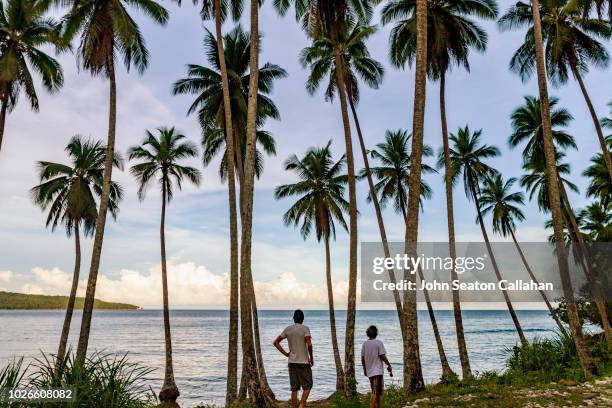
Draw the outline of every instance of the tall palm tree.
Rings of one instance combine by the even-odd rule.
[[[146,135],[141,145],[131,147],[128,151],[129,160],[139,161],[129,169],[131,173],[139,183],[138,196],[140,200],[144,200],[147,189],[157,181],[161,190],[162,199],[160,229],[161,264],[163,300],[163,312],[165,347],[165,371],[164,382],[159,397],[162,402],[168,404],[175,404],[176,400],[180,394],[175,382],[173,369],[171,333],[169,313],[165,236],[166,206],[173,197],[175,187],[180,190],[184,181],[186,180],[196,185],[200,183],[201,174],[197,169],[179,164],[183,160],[198,156],[197,147],[193,144],[185,140],[185,136],[172,128],[157,128],[158,137],[146,129]]]
[[[581,323],[574,297],[566,251],[563,242],[563,215],[561,205],[561,198],[558,184],[550,181],[557,179],[558,175],[556,168],[557,155],[553,140],[545,62],[544,45],[539,0],[532,0],[531,15],[533,23],[532,35],[539,94],[542,106],[541,110],[545,159],[545,169],[547,182],[547,190],[552,216],[555,247],[565,300],[567,307],[569,322],[580,363],[586,378],[590,378],[595,370],[590,354],[586,346],[582,333]]]
[[[481,52],[485,52],[488,34],[469,17],[475,16],[484,19],[495,19],[497,15],[497,3],[493,0],[472,0],[450,1],[442,0],[427,2],[427,72],[430,79],[440,81],[440,111],[443,145],[445,156],[445,182],[450,256],[455,257],[456,253],[452,191],[450,172],[450,159],[448,149],[448,131],[445,100],[446,74],[454,65],[461,66],[469,71],[469,53],[471,49]],[[416,0],[394,0],[388,2],[382,10],[381,20],[384,25],[396,21],[391,33],[390,42],[390,56],[392,64],[398,67],[403,67],[407,64],[412,65],[416,57]],[[453,290],[453,307],[460,359],[464,378],[471,377],[471,372],[463,328],[459,292]],[[454,268],[451,272],[451,280],[457,280],[458,276]]]
[[[334,63],[340,68],[334,71],[341,112],[344,133],[348,179],[349,217],[349,271],[348,294],[345,342],[345,364],[346,392],[353,395],[356,391],[354,338],[356,309],[357,273],[357,212],[355,167],[348,110],[348,83],[345,74],[347,70],[343,66],[345,62],[342,54],[341,43],[341,32],[358,20],[364,25],[368,24],[372,16],[374,0],[295,0],[296,19],[301,20],[302,26],[312,39],[327,38],[331,41],[334,57]],[[281,15],[285,14],[293,0],[279,0],[274,3]]]
[[[523,161],[526,169],[537,172],[546,169],[545,160],[543,131],[540,99],[532,97],[525,97],[525,104],[514,111],[512,117],[513,134],[509,138],[510,147],[515,147],[526,141],[526,146],[523,152]],[[565,187],[566,183],[559,181],[558,185],[561,197],[562,214],[570,232],[571,236],[575,237],[577,243],[576,250],[583,264],[589,282],[596,285],[594,272],[588,254],[588,249],[581,234]],[[554,146],[561,148],[571,147],[576,148],[573,137],[560,128],[567,125],[572,118],[570,114],[564,109],[553,109],[559,100],[551,97],[550,106],[551,131]],[[612,340],[612,330],[607,323],[607,318],[602,319],[607,338]],[[548,212],[550,208],[546,191],[541,194],[540,200],[548,205],[540,207]],[[603,316],[608,316],[603,300],[599,299],[596,302],[599,310]],[[594,293],[598,294],[599,290],[594,287]],[[562,158],[561,153],[557,153],[558,159]],[[606,171],[605,178],[611,180],[607,175]],[[540,172],[540,176],[544,176],[544,173]],[[556,174],[559,179],[561,174]]]
[[[46,1],[32,0],[8,0],[0,5],[0,31],[2,39],[0,41],[0,152],[1,150],[7,113],[12,111],[16,106],[19,94],[23,92],[29,101],[32,110],[39,111],[39,102],[33,78],[32,71],[40,75],[43,87],[50,92],[57,92],[63,84],[63,73],[59,62],[40,49],[46,45],[54,45],[59,52],[68,47],[58,34],[58,25],[55,20],[45,16],[50,7],[50,3]]]
[[[344,198],[344,194],[347,177],[342,173],[345,162],[344,156],[337,161],[333,160],[330,147],[331,140],[324,148],[311,148],[302,159],[294,155],[285,162],[285,169],[296,173],[300,180],[293,184],[283,185],[276,188],[274,196],[278,199],[297,196],[297,200],[283,216],[284,224],[297,226],[301,224],[300,233],[304,239],[308,238],[314,230],[316,237],[319,242],[323,239],[325,246],[326,276],[329,312],[333,353],[336,370],[336,389],[341,390],[344,386],[344,376],[337,338],[331,271],[330,239],[335,239],[336,221],[342,228],[347,229],[343,214],[348,211],[349,204]]]
[[[234,152],[232,159],[228,157],[227,133],[225,101],[222,97],[223,93],[223,71],[219,54],[218,41],[208,32],[205,38],[204,45],[210,68],[194,64],[188,65],[188,77],[174,83],[174,93],[198,95],[187,113],[196,112],[203,131],[204,165],[208,164],[225,144],[226,150],[221,162],[220,173],[222,179],[226,178],[228,163],[233,160],[240,187],[239,201],[241,209],[246,189],[243,187],[246,171],[248,100],[252,69],[250,64],[252,39],[249,33],[245,31],[238,25],[223,37],[225,69],[228,77],[228,91],[230,98],[231,124],[233,144],[230,149]],[[267,118],[279,119],[280,115],[275,104],[268,96],[276,79],[284,78],[288,73],[276,64],[266,63],[258,71],[258,83],[256,126],[261,128]],[[254,346],[261,382],[266,392],[271,398],[271,391],[267,385],[258,337],[257,322],[253,317],[255,342]],[[268,132],[257,130],[256,141],[268,154],[275,154],[275,142]],[[258,178],[263,168],[263,157],[259,150],[255,151],[254,172]],[[255,303],[251,300],[253,315],[257,314]],[[244,284],[251,285],[248,281]]]
[[[97,213],[96,196],[100,197],[102,190],[102,182],[106,148],[101,142],[84,140],[79,135],[72,137],[65,149],[70,159],[70,165],[60,163],[41,161],[37,163],[40,183],[31,190],[33,201],[44,210],[49,210],[46,222],[47,227],[51,226],[52,232],[60,224],[64,225],[68,238],[74,233],[75,249],[75,260],[71,290],[69,296],[57,354],[58,365],[64,360],[79,280],[81,260],[81,253],[80,234],[82,229],[84,236],[93,235]],[[115,220],[119,210],[118,204],[124,194],[120,185],[115,182],[111,182],[109,210]],[[116,154],[113,161],[115,167],[123,169],[123,162],[120,156]]]
[[[518,107],[512,112],[511,117],[512,133],[509,137],[508,142],[510,148],[517,148],[521,143],[526,143],[522,153],[523,163],[542,163],[544,160],[544,145],[540,98],[532,96],[524,96],[524,104]],[[567,109],[563,108],[556,108],[559,98],[552,97],[549,104],[551,109],[550,113],[551,121],[553,142],[557,148],[563,150],[569,148],[577,149],[574,137],[566,132],[563,128],[569,125],[573,118]]]
[[[491,214],[493,231],[504,237],[511,236],[522,262],[530,277],[534,282],[538,282],[515,236],[516,225],[515,221],[523,221],[525,217],[520,207],[524,205],[524,195],[520,192],[511,192],[512,187],[517,180],[516,178],[511,178],[504,182],[499,172],[492,177],[486,178],[482,189],[479,196],[479,202],[482,207],[482,214],[485,216]],[[556,324],[563,335],[567,336],[566,330],[555,311],[552,307],[544,291],[540,290],[540,294]]]
[[[154,0],[119,0],[111,2],[104,0],[71,0],[66,3],[70,8],[63,20],[64,37],[69,41],[79,34],[80,40],[76,59],[82,67],[93,75],[108,78],[109,90],[109,115],[106,160],[104,170],[102,190],[96,223],[92,254],[77,351],[77,359],[84,362],[88,346],[94,299],[102,249],[107,210],[108,211],[116,132],[116,118],[117,114],[116,97],[115,57],[121,56],[127,69],[133,66],[142,74],[148,65],[148,52],[138,25],[128,12],[128,6],[138,9],[158,24],[165,25],[168,19],[168,12]]]
[[[228,169],[227,174],[229,209],[230,239],[230,317],[228,335],[228,359],[226,381],[226,405],[232,405],[237,399],[238,335],[238,310],[239,294],[238,290],[239,278],[238,271],[239,267],[238,260],[238,224],[236,197],[235,176],[234,138],[229,77],[227,67],[223,42],[222,25],[224,19],[227,14],[227,3],[220,0],[202,0],[201,16],[203,20],[207,20],[214,16],[217,51],[222,82],[223,108],[225,125],[223,127],[226,144]],[[231,5],[234,20],[239,20],[242,11],[243,1],[239,0],[232,0]]]
[[[456,134],[450,134],[452,145],[450,149],[452,175],[454,184],[460,176],[463,180],[465,194],[468,200],[473,200],[477,211],[477,221],[480,226],[483,237],[497,280],[501,282],[502,278],[488,236],[484,222],[481,203],[479,199],[481,185],[487,178],[495,175],[496,170],[485,163],[485,160],[500,155],[497,147],[481,143],[482,130],[471,132],[468,126],[460,128]],[[506,289],[502,293],[522,345],[528,344],[523,331]],[[439,157],[439,167],[443,166],[443,156]]]
[[[408,183],[410,171],[410,154],[408,144],[410,137],[404,129],[395,131],[386,131],[385,142],[378,144],[374,150],[370,153],[373,159],[381,162],[382,166],[375,166],[370,169],[378,181],[368,196],[366,200],[379,202],[384,207],[389,200],[393,201],[395,212],[401,214],[406,223],[406,203],[408,195]],[[435,314],[430,298],[428,290],[424,289],[424,295],[437,347],[442,368],[442,379],[454,375],[448,361],[439,331]],[[421,186],[422,199],[429,199],[432,195],[432,188],[423,180]],[[437,170],[423,163],[423,173],[435,173]],[[433,149],[426,145],[423,150],[424,155],[429,157],[433,156]],[[421,268],[418,272],[420,280],[424,279]],[[366,169],[359,175],[364,178]]]
[[[609,61],[609,56],[604,45],[597,40],[608,40],[612,35],[612,31],[609,22],[593,18],[583,12],[580,2],[564,0],[543,0],[539,6],[538,14],[541,15],[541,29],[544,40],[543,44],[547,75],[554,85],[564,84],[568,80],[570,71],[578,83],[593,121],[602,152],[607,153],[605,140],[598,117],[583,80],[582,76],[588,72],[589,66],[606,67]],[[511,59],[510,66],[511,70],[519,74],[523,80],[529,79],[535,70],[536,48],[533,23],[534,19],[532,7],[536,5],[517,2],[499,21],[499,27],[504,30],[527,26],[528,30],[524,42]],[[612,180],[612,159],[606,156],[606,167]]]

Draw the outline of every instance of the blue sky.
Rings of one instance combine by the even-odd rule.
[[[40,90],[41,111],[33,114],[24,102],[8,117],[3,148],[0,157],[0,242],[0,288],[34,293],[67,294],[73,263],[73,244],[59,230],[53,234],[44,228],[44,215],[32,204],[27,191],[36,184],[35,160],[65,161],[63,147],[74,133],[105,140],[107,128],[107,82],[78,70],[73,55],[60,56],[65,73],[65,87],[53,96]],[[277,143],[277,157],[267,158],[263,177],[256,184],[254,231],[254,272],[262,304],[272,307],[310,302],[314,305],[325,304],[323,250],[314,240],[304,242],[296,231],[283,225],[281,218],[290,201],[274,201],[273,187],[294,180],[293,175],[283,171],[282,162],[292,153],[300,155],[309,147],[333,140],[332,148],[338,157],[345,150],[338,104],[325,103],[322,93],[310,97],[303,86],[308,73],[299,65],[298,54],[309,42],[291,15],[281,19],[267,1],[259,15],[263,41],[262,62],[274,62],[288,71],[288,77],[277,82],[272,96],[279,108],[282,121],[269,121],[265,128],[273,133]],[[122,152],[142,139],[145,130],[172,124],[196,143],[201,136],[195,118],[185,116],[192,97],[171,95],[171,83],[185,75],[187,63],[206,64],[202,46],[204,33],[197,9],[188,2],[181,7],[166,1],[171,19],[166,27],[155,26],[133,11],[146,39],[151,56],[149,69],[141,76],[121,68],[118,74],[118,108],[117,149]],[[218,181],[216,160],[205,172],[201,188],[188,187],[176,195],[168,211],[168,255],[171,260],[171,300],[176,307],[221,306],[226,300],[229,249],[226,188]],[[493,22],[482,23],[489,35],[488,52],[471,56],[471,74],[456,68],[447,78],[447,113],[450,132],[468,123],[472,129],[483,129],[483,140],[500,148],[502,156],[490,162],[507,178],[521,175],[520,150],[507,149],[511,111],[522,103],[523,96],[537,93],[535,81],[524,83],[508,70],[508,61],[523,39],[523,31],[500,33]],[[159,194],[153,189],[141,204],[136,197],[136,186],[128,172],[114,174],[127,190],[118,221],[108,223],[104,244],[99,295],[104,299],[130,301],[153,307],[158,305],[159,257],[158,228],[160,205]],[[392,69],[387,58],[389,26],[380,28],[368,44],[371,54],[385,65],[385,80],[378,91],[363,88],[358,112],[368,148],[382,141],[386,129],[411,128],[413,83],[413,71]],[[579,149],[567,153],[572,167],[572,180],[584,191],[586,181],[580,174],[599,147],[592,124],[578,86],[571,80],[567,85],[550,91],[575,118],[568,130],[576,139]],[[426,176],[435,193],[420,218],[420,240],[445,241],[446,233],[444,190],[440,174]],[[599,116],[606,115],[612,95],[610,68],[592,71],[584,78]],[[459,241],[481,240],[475,224],[473,204],[466,201],[462,189],[455,189],[456,229]],[[341,232],[332,250],[334,279],[339,305],[344,304],[348,260],[347,235]],[[425,140],[437,150],[440,144],[438,84],[428,83]],[[518,227],[518,238],[524,241],[542,241],[548,235],[542,226],[545,218],[531,202],[525,209],[527,221]],[[366,184],[359,185],[359,240],[372,242],[379,237],[372,210],[365,202]],[[384,212],[391,240],[402,240],[404,232],[400,218],[390,209]],[[83,242],[84,259],[80,278],[87,278],[91,240]],[[576,209],[588,203],[584,197],[571,195]],[[505,0],[499,4],[502,14],[512,2]],[[235,23],[227,22],[223,30],[230,30]],[[247,16],[243,18],[243,27],[248,27]]]

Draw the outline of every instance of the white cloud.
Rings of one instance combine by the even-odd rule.
[[[0,271],[0,281],[5,282],[9,282],[11,279],[13,275],[12,271]]]
[[[229,300],[230,281],[227,274],[220,275],[212,273],[207,267],[190,262],[179,263],[171,261],[168,264],[168,284],[170,305],[174,308],[197,307],[227,307]],[[146,307],[160,307],[162,303],[161,266],[157,265],[144,272],[135,270],[123,269],[114,278],[100,273],[97,284],[96,298],[114,302],[124,302]],[[259,307],[302,306],[327,306],[327,290],[324,283],[318,284],[307,283],[297,278],[293,272],[283,272],[276,279],[254,282]],[[37,267],[31,271],[34,278],[20,284],[15,281],[14,290],[30,294],[63,295],[69,294],[73,274],[56,268],[48,269]],[[347,292],[347,283],[343,281],[334,282],[334,295],[339,307],[343,307]],[[83,297],[87,281],[83,278],[79,283],[78,295]],[[12,272],[6,271],[1,276],[12,276]]]

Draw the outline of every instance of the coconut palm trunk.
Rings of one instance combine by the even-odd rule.
[[[7,110],[7,103],[6,101],[2,101],[2,103],[0,107],[0,150],[1,152],[3,138],[5,127],[6,118]]]
[[[164,336],[165,340],[165,372],[163,385],[159,395],[161,401],[169,406],[178,406],[175,402],[179,395],[179,392],[174,379],[172,355],[171,329],[170,324],[168,291],[166,253],[165,242],[165,219],[167,198],[166,179],[168,176],[165,172],[162,176],[163,181],[162,190],[162,203],[160,227],[160,245],[161,261],[162,283],[163,309]]]
[[[328,301],[330,325],[332,345],[336,372],[336,390],[343,390],[345,381],[344,376],[337,337],[335,313],[333,294],[333,287],[331,273],[331,263],[329,239],[327,235],[324,240],[325,242],[326,276]]]
[[[338,32],[333,29],[332,38],[334,45],[334,55],[337,67],[336,72],[337,85],[342,117],[345,140],[349,198],[349,279],[345,339],[345,390],[348,395],[352,395],[356,393],[354,340],[355,330],[357,275],[357,209],[355,172],[350,125],[348,113],[346,85],[344,75],[344,61],[338,43]]]
[[[109,83],[109,114],[108,133],[106,153],[103,176],[102,193],[100,197],[99,211],[96,220],[94,240],[87,286],[84,302],[81,325],[76,357],[79,361],[84,362],[87,353],[93,310],[94,300],[103,242],[106,218],[109,202],[115,143],[116,129],[116,83],[114,61],[112,53],[108,58],[107,67]]]
[[[525,267],[531,279],[535,282],[539,284],[539,282],[536,277],[528,263],[526,258],[515,236],[514,229],[508,226],[510,233],[516,248]],[[548,298],[543,290],[539,290],[543,300],[545,303],[550,314],[553,318],[563,336],[568,336],[567,332],[556,312],[553,308]]]
[[[241,186],[241,236],[242,244],[240,248],[240,303],[243,363],[246,389],[252,402],[259,406],[270,406],[274,403],[264,391],[262,386],[259,372],[254,340],[253,311],[254,294],[251,268],[252,246],[252,224],[255,165],[257,100],[259,73],[258,65],[259,47],[259,29],[258,24],[259,2],[255,0],[250,1],[250,27],[251,37],[250,64],[250,74],[248,100],[246,139],[244,167],[244,175]]]
[[[568,317],[580,364],[587,379],[591,378],[596,370],[583,337],[580,319],[576,305],[570,276],[567,256],[563,238],[563,218],[558,183],[553,181],[557,179],[556,164],[556,154],[553,142],[551,124],[549,100],[547,86],[540,12],[539,0],[532,0],[532,11],[533,15],[536,61],[537,78],[541,107],[544,149],[546,165],[546,176],[548,180],[548,192],[552,216],[556,251],[565,300],[567,305]]]
[[[594,125],[602,151],[605,163],[611,180],[612,180],[612,160],[601,126],[590,97],[587,90],[582,77],[578,69],[575,61],[570,61],[570,65],[572,72],[578,83],[586,103]]]
[[[477,212],[478,220],[488,253],[498,282],[502,281],[502,277],[491,246],[485,226],[484,221],[478,199],[477,188],[474,180],[470,176],[469,185],[474,201]],[[510,300],[507,290],[502,289],[502,293],[513,322],[522,345],[524,346],[528,345],[528,343],[521,326],[515,311]]]
[[[222,80],[226,143],[227,154],[226,158],[229,207],[230,235],[230,303],[227,362],[226,405],[232,404],[237,398],[238,336],[238,238],[237,219],[234,152],[234,139],[228,76],[223,44],[221,4],[220,0],[214,0],[217,49]]]
[[[358,136],[362,158],[364,162],[364,167],[369,189],[370,196],[374,205],[377,222],[383,247],[384,254],[386,258],[391,258],[384,222],[380,205],[375,189],[373,180],[369,164],[368,156],[355,106],[351,96],[349,96],[349,102]],[[395,288],[393,291],[396,308],[398,315],[398,319],[400,323],[400,327],[403,331],[402,325],[404,321],[401,319],[402,309],[402,305],[400,296],[398,291]],[[388,271],[391,283],[396,283],[395,273],[392,267]]]
[[[447,359],[437,323],[434,310],[431,301],[428,290],[423,288],[423,292],[432,326],[441,364],[442,370],[442,380],[447,379],[454,374],[449,364]],[[424,278],[422,268],[418,268],[419,279],[424,282]]]
[[[573,241],[577,244],[577,253],[583,268],[597,308],[602,320],[602,327],[604,330],[605,337],[608,344],[612,344],[612,329],[610,325],[607,313],[607,309],[602,291],[601,283],[598,276],[597,271],[593,269],[593,264],[590,258],[589,251],[586,245],[583,237],[578,225],[566,190],[562,182],[558,182],[561,195],[561,199],[566,208],[566,217],[568,228]]]
[[[456,259],[456,246],[454,224],[453,190],[448,130],[446,114],[445,93],[445,70],[440,73],[440,97],[439,97],[444,160],[447,219],[447,223],[449,242],[449,254],[452,259]],[[459,355],[461,363],[463,378],[466,379],[472,376],[463,325],[459,290],[452,290],[454,317]],[[451,271],[451,281],[459,280],[454,265]]]
[[[80,229],[78,221],[76,222],[74,227],[75,255],[75,260],[72,283],[71,289],[66,310],[57,356],[57,364],[60,365],[65,358],[69,333],[71,324],[79,281],[81,258]]]
[[[257,361],[257,366],[259,378],[261,384],[262,392],[268,400],[275,401],[275,395],[268,383],[261,350],[261,344],[259,330],[258,310],[256,302],[256,298],[253,281],[251,281],[252,291],[253,295],[251,301],[254,337],[255,349],[255,353]]]
[[[427,7],[426,0],[416,0],[416,29],[417,33],[413,119],[413,130],[411,156],[411,171],[409,177],[408,207],[405,232],[405,252],[409,257],[416,258],[418,235],[418,223],[421,189],[421,181],[424,129],[426,86],[427,42]],[[403,360],[404,366],[403,385],[405,393],[411,393],[424,389],[424,383],[419,349],[418,332],[417,300],[415,291],[404,291],[404,313],[403,313],[405,332],[402,337],[403,342]],[[405,279],[416,283],[416,271],[405,271]]]

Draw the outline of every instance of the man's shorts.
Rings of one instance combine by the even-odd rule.
[[[371,394],[376,395],[382,395],[383,393],[384,387],[384,383],[383,376],[381,375],[377,375],[375,376],[369,377],[371,388]]]
[[[313,384],[312,372],[310,364],[289,363],[288,365],[290,384],[291,391],[297,391],[301,388],[304,390],[309,390],[312,388]]]

